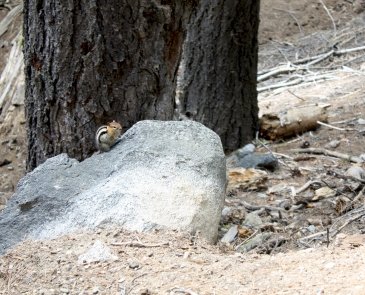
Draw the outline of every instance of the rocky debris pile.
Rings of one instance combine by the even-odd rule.
[[[256,164],[264,155],[257,153],[259,157],[255,157],[254,146],[248,145],[235,152],[226,160],[229,165],[226,203],[222,212],[220,241],[223,246],[238,252],[248,252],[253,250],[258,253],[266,253],[281,252],[286,247],[291,248],[295,247],[306,248],[323,244],[328,245],[334,242],[340,232],[344,230],[354,233],[363,232],[361,221],[365,219],[364,193],[365,189],[365,170],[363,166],[365,156],[361,154],[357,156],[335,151],[342,142],[330,146],[331,140],[326,144],[330,149],[305,147],[289,150],[295,155],[288,155],[281,153],[266,154],[266,157],[276,159],[275,171],[266,171],[255,169],[263,166]],[[279,144],[265,145],[265,149],[276,150]],[[255,161],[244,161],[248,154],[254,156]],[[309,146],[312,140],[300,139]],[[308,154],[307,156],[297,155],[297,153]],[[345,121],[348,125],[353,121]],[[256,165],[247,165],[252,162]],[[355,133],[358,129],[352,129]]]
[[[21,180],[16,192],[0,215],[0,252],[26,238],[50,238],[86,228],[93,228],[110,224],[119,225],[126,229],[143,231],[159,228],[165,228],[182,230],[197,234],[212,242],[216,241],[226,187],[226,165],[222,145],[218,135],[201,124],[191,121],[181,122],[140,121],[124,134],[120,142],[109,152],[95,155],[82,162],[69,158],[65,153],[49,159]]]

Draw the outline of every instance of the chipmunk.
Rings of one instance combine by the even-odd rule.
[[[98,128],[95,138],[96,144],[97,147],[100,152],[106,152],[110,150],[113,145],[117,143],[121,134],[122,128],[120,124],[113,120],[110,124],[109,122],[108,125],[104,125]]]

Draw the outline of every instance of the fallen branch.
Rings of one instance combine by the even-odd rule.
[[[336,25],[333,17],[332,16],[330,12],[322,0],[319,0],[319,1],[322,5],[324,9],[330,18],[332,22],[334,31],[334,37],[336,37],[337,33]]]
[[[315,59],[306,64],[306,66],[308,66],[316,64],[329,57],[333,55],[335,51],[332,48],[332,50],[326,53],[319,56]]]
[[[0,23],[0,37],[7,31],[9,26],[14,19],[19,15],[20,15],[23,9],[23,4],[21,4],[12,9]]]
[[[344,224],[332,232],[331,235],[332,238],[338,234],[341,230],[351,223],[359,219],[364,216],[365,216],[365,210],[362,210],[359,214],[352,217],[347,220],[346,221]]]
[[[365,184],[365,179],[361,179],[353,176],[351,175],[346,175],[338,173],[335,173],[334,176],[336,176],[340,178],[351,180],[357,182],[361,182],[359,183]]]
[[[288,211],[283,208],[270,206],[266,205],[260,205],[262,206],[257,205],[253,205],[248,203],[244,201],[240,201],[240,204],[244,206],[246,209],[254,211],[263,209],[271,211]]]
[[[111,243],[112,246],[127,246],[143,248],[150,248],[157,247],[168,246],[169,244],[169,242],[165,242],[157,244],[144,244],[140,242],[133,241],[130,241],[126,242],[122,242],[118,243],[118,242]]]
[[[322,232],[315,233],[304,237],[299,239],[298,241],[300,242],[304,242],[306,240],[318,238],[320,238],[328,233],[326,232],[328,231],[320,231]]]
[[[322,184],[322,182],[318,180],[311,180],[307,182],[302,186],[303,187],[297,188],[299,189],[295,191],[295,195],[296,195],[304,191],[309,188],[312,184]]]
[[[303,70],[309,70],[309,67],[322,61],[333,55],[341,55],[354,52],[361,51],[365,50],[365,46],[359,46],[361,47],[350,48],[338,50],[331,49],[331,50],[325,53],[318,55],[301,59],[284,66],[275,67],[270,69],[260,71],[257,79],[257,83],[263,81],[273,76],[285,73],[289,73],[294,71]]]
[[[317,121],[318,124],[329,128],[341,131],[357,131],[356,129],[350,128],[342,128],[331,125],[320,121]]]
[[[357,220],[362,217],[365,216],[365,212],[362,213],[351,218],[346,221],[342,226],[330,233],[331,238],[335,237],[340,231],[352,222]],[[320,239],[324,236],[326,236],[327,237],[328,233],[327,229],[326,231],[322,231],[302,238],[297,241],[302,242],[306,241],[304,240],[315,239]],[[328,238],[326,238],[327,241]]]
[[[338,152],[328,150],[320,148],[307,148],[305,149],[292,149],[291,151],[294,153],[304,153],[317,154],[321,154],[326,156],[330,156],[342,159],[347,160],[351,162],[358,163],[363,163],[363,161],[362,159],[358,157],[345,154]]]
[[[285,65],[287,66],[282,66],[274,69],[264,74],[257,77],[257,82],[263,81],[273,76],[275,76],[279,74],[286,73],[300,69],[302,68],[296,68],[290,65]]]
[[[276,140],[289,137],[298,134],[306,132],[310,130],[315,130],[318,126],[317,121],[327,121],[328,116],[326,110],[326,106],[303,106],[295,108],[285,109],[282,110],[278,113],[264,113],[260,120],[260,135],[265,138],[272,140]]]
[[[257,92],[262,92],[267,90],[271,90],[284,87],[297,85],[298,84],[308,82],[315,82],[324,81],[332,79],[337,79],[337,77],[331,76],[327,74],[320,75],[314,74],[315,75],[311,74],[312,75],[303,76],[287,82],[281,82],[279,83],[261,87],[257,87]]]

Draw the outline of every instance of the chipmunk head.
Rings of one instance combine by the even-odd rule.
[[[121,135],[122,127],[119,123],[113,120],[112,122],[108,123],[107,128],[109,134],[113,134],[114,136],[119,137]]]

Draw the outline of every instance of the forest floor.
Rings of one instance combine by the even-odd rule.
[[[365,51],[356,52],[331,54],[316,64],[273,76],[259,84],[259,99],[260,113],[272,112],[277,113],[284,109],[296,109],[308,106],[325,106],[329,126],[321,126],[317,129],[297,136],[272,142],[262,139],[256,142],[258,151],[265,152],[269,150],[279,157],[280,165],[276,171],[258,175],[257,181],[249,181],[246,187],[231,191],[226,198],[227,215],[223,218],[220,233],[222,237],[233,224],[241,224],[251,210],[247,203],[262,209],[260,231],[270,233],[270,237],[248,253],[239,252],[240,246],[258,234],[240,225],[238,237],[228,245],[207,245],[200,238],[174,232],[135,233],[112,229],[101,229],[95,232],[77,233],[48,241],[25,241],[0,258],[0,294],[217,294],[365,294],[365,214],[362,182],[346,176],[349,168],[365,166],[338,157],[324,154],[298,154],[291,151],[305,146],[359,157],[364,154],[365,116]],[[336,50],[343,50],[364,46],[365,13],[353,8],[354,1],[316,0],[262,0],[259,71],[263,73],[302,58],[307,58]],[[25,172],[26,140],[22,105],[12,109],[14,119],[0,121],[0,200],[10,198],[19,179]],[[101,242],[112,254],[112,260],[89,261],[82,257],[96,242]],[[1,39],[3,57],[7,56],[13,37],[10,30]],[[295,85],[276,88],[277,84],[297,81]]]

